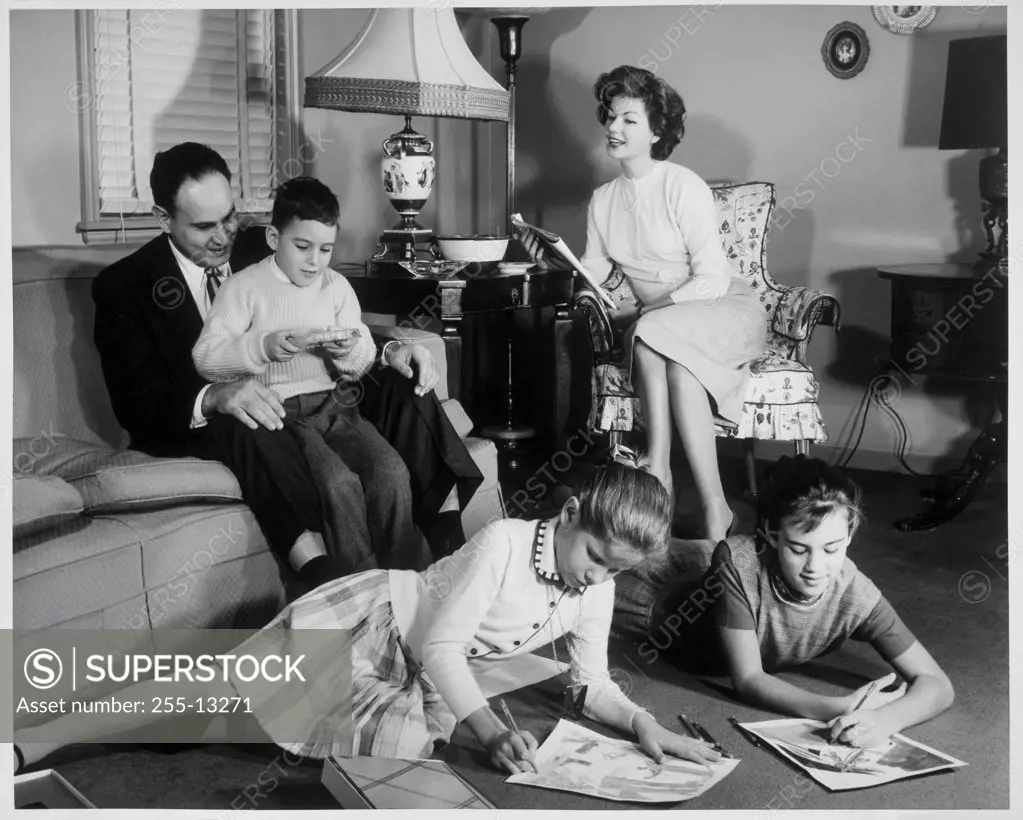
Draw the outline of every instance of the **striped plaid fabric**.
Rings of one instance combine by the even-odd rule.
[[[456,719],[402,641],[391,606],[387,571],[375,570],[337,579],[316,589],[283,610],[254,640],[261,640],[260,652],[266,653],[267,641],[279,655],[289,654],[293,630],[351,630],[351,681],[338,663],[347,663],[347,657],[308,658],[312,665],[303,664],[304,675],[312,684],[302,694],[279,684],[231,679],[240,696],[249,698],[254,715],[268,735],[284,748],[306,757],[367,756],[414,759],[431,755],[435,740],[447,741],[455,729]],[[297,693],[306,698],[302,703],[293,702]],[[242,655],[245,644],[235,652]]]

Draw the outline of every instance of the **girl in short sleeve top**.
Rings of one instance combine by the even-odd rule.
[[[700,639],[691,644],[692,649],[717,655],[726,667],[739,696],[776,712],[830,722],[832,740],[868,748],[883,744],[892,734],[936,716],[951,706],[954,698],[953,686],[936,661],[911,633],[877,587],[845,554],[861,520],[861,493],[856,483],[822,461],[803,457],[781,459],[772,472],[762,495],[757,536],[735,536],[719,543],[702,583],[712,617],[699,619],[693,625]],[[830,696],[807,691],[774,675],[776,671],[802,664],[838,648],[849,639],[869,642],[896,671],[849,694]],[[896,672],[904,681],[895,687]]]

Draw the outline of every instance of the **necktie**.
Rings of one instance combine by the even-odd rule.
[[[214,267],[205,268],[206,283],[207,305],[211,305],[215,297],[216,293],[222,282],[224,275],[218,268]]]

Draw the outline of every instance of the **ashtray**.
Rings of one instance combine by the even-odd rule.
[[[409,272],[414,278],[448,278],[460,272],[469,265],[469,261],[457,260],[416,260],[412,261],[399,261],[400,266]]]

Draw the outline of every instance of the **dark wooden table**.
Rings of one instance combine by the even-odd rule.
[[[571,360],[568,341],[572,325],[568,306],[573,295],[575,274],[569,271],[533,271],[509,274],[494,269],[477,273],[471,268],[453,276],[441,278],[415,278],[398,265],[368,273],[364,266],[345,263],[336,267],[350,281],[364,311],[397,316],[400,325],[425,328],[430,321],[439,321],[447,355],[450,396],[459,399],[472,392],[473,385],[463,382],[463,340],[460,333],[463,320],[468,316],[543,307],[554,307],[554,330],[553,368],[550,375],[554,406],[551,410],[553,432],[556,438],[566,425],[570,404]]]
[[[962,512],[973,500],[993,470],[1005,460],[1007,451],[1008,269],[1003,265],[972,265],[952,263],[889,265],[878,269],[878,275],[891,283],[891,365],[915,384],[914,376],[927,376],[971,383],[984,382],[996,385],[1001,418],[986,427],[969,450],[960,473],[939,482],[925,494],[929,506],[920,513],[894,523],[899,530],[925,530],[941,525]]]

